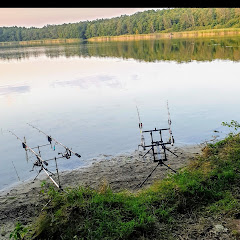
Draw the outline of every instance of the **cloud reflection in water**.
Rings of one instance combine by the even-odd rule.
[[[95,75],[91,76],[83,77],[81,78],[72,80],[64,81],[56,81],[50,85],[54,87],[60,86],[64,86],[79,87],[83,89],[87,89],[91,87],[102,88],[102,87],[119,88],[123,88],[121,81],[118,80],[115,76],[105,75]]]

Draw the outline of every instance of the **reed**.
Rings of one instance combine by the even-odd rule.
[[[167,39],[174,38],[178,39],[179,38],[201,38],[205,37],[224,36],[235,36],[240,35],[240,28],[227,28],[225,29],[214,29],[200,30],[194,31],[174,32],[161,33],[141,34],[128,35],[114,36],[94,37],[87,40],[90,42],[96,42],[115,41],[123,41],[142,40],[163,39]]]
[[[21,46],[35,46],[48,45],[52,45],[69,44],[78,43],[84,41],[81,39],[44,39],[42,40],[37,40],[25,41],[7,42],[0,42],[0,47],[4,47]]]

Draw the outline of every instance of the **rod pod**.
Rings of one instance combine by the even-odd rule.
[[[25,151],[26,149],[32,152],[37,158],[37,162],[40,163],[41,168],[40,172],[42,169],[45,173],[55,185],[57,188],[61,189],[60,185],[56,183],[56,182],[49,174],[47,170],[44,166],[45,164],[47,167],[48,163],[46,161],[41,158],[42,157],[38,155],[40,154],[38,154],[30,147],[25,144],[24,141],[21,140],[17,135],[12,132],[13,131],[8,130],[11,134],[15,136],[18,140],[22,142],[22,146],[26,146],[25,147]],[[24,145],[23,144],[24,142]]]

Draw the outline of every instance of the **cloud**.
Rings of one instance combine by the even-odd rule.
[[[3,86],[5,87],[0,87],[0,95],[7,95],[13,93],[23,93],[28,92],[30,91],[30,87],[28,86]]]

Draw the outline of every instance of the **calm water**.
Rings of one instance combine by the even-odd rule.
[[[63,159],[58,162],[61,170],[72,169],[88,165],[95,159],[104,158],[103,154],[114,155],[134,151],[140,142],[136,104],[139,109],[144,129],[161,128],[167,127],[167,116],[166,101],[168,100],[171,114],[173,135],[178,146],[200,143],[211,138],[215,130],[223,131],[222,136],[227,132],[221,125],[221,121],[239,120],[240,116],[238,109],[240,102],[239,86],[240,88],[240,38],[234,38],[215,39],[148,41],[68,45],[56,46],[13,48],[0,48],[0,107],[1,111],[0,130],[0,190],[18,181],[12,162],[16,166],[21,181],[36,176],[36,172],[30,172],[34,158],[30,158],[27,164],[25,157],[25,153],[19,141],[6,130],[11,130],[21,138],[26,137],[28,146],[35,146],[47,143],[46,137],[30,127],[25,123],[31,123],[82,155],[81,159],[74,157],[69,160]],[[42,148],[42,157],[46,159],[54,156],[63,149],[56,145],[56,152],[51,151],[50,147]]]

